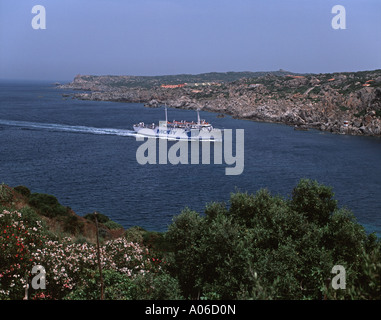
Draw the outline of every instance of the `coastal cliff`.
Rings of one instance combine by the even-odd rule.
[[[186,109],[196,109],[230,115],[236,118],[249,120],[282,123],[294,126],[297,129],[307,129],[311,128],[335,133],[377,136],[381,136],[381,70],[324,74],[297,74],[280,70],[275,72],[244,72],[210,73],[195,75],[184,75],[141,77],[137,76],[99,76],[77,75],[71,83],[58,86],[64,89],[79,90],[73,94],[73,98],[87,100],[145,103],[146,107],[156,107],[164,103],[170,107]]]

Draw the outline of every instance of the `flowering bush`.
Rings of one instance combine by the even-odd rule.
[[[42,249],[37,249],[33,254],[34,261],[44,266],[47,271],[47,286],[52,296],[58,297],[62,297],[69,293],[77,285],[86,286],[87,281],[92,277],[93,271],[98,269],[98,262],[96,246],[91,244],[85,243],[81,244],[73,243],[70,238],[65,238],[60,241],[47,241]],[[123,238],[108,241],[100,247],[101,265],[103,270],[113,270],[132,278],[137,274],[143,274],[154,269],[155,265],[146,257],[147,249],[143,249],[140,245],[130,242]]]
[[[23,297],[26,285],[32,279],[31,271],[34,265],[42,265],[46,271],[46,291],[29,289],[30,298],[45,298],[62,299],[78,286],[87,286],[98,268],[98,262],[96,246],[89,243],[74,243],[71,238],[55,239],[46,235],[40,221],[25,223],[22,213],[16,211],[11,212],[4,209],[0,215],[0,248],[1,252],[0,259],[0,298],[19,299]],[[150,257],[148,250],[136,243],[128,242],[124,237],[104,242],[100,249],[102,269],[116,272],[123,276],[133,279],[138,275],[143,275],[149,272],[155,272],[160,269],[157,259]]]
[[[0,248],[1,252],[0,257],[0,296],[5,295],[10,298],[21,297],[30,274],[33,265],[35,265],[33,258],[32,252],[39,249],[45,240],[44,234],[38,232],[42,227],[40,221],[36,221],[35,224],[27,224],[22,219],[22,214],[19,212],[11,212],[4,209],[0,215]]]

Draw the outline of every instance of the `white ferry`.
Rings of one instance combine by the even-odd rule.
[[[173,120],[172,122],[168,121],[167,108],[165,108],[165,114],[166,120],[158,123],[146,124],[142,122],[133,125],[134,130],[139,135],[148,137],[161,138],[169,140],[186,140],[190,141],[194,140],[203,141],[222,141],[222,130],[214,128],[210,123],[200,119],[199,110],[197,110],[197,122],[192,121],[190,122],[182,120],[180,121]]]

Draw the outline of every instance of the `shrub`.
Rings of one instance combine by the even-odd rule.
[[[31,274],[32,267],[35,263],[32,251],[41,249],[47,237],[40,231],[42,227],[40,221],[36,220],[32,222],[27,219],[24,222],[23,215],[16,211],[0,210],[0,248],[1,252],[0,257],[0,297],[12,299],[21,299],[24,295],[24,288]]]
[[[73,235],[76,235],[83,232],[84,226],[83,222],[75,215],[69,215],[64,218],[64,222],[63,227],[64,227],[64,231]]]
[[[28,198],[31,194],[30,188],[29,190],[27,187],[23,186],[17,186],[13,188],[15,189],[14,190],[26,197]]]
[[[135,226],[126,230],[124,237],[125,237],[127,241],[141,243],[143,243],[143,235],[146,231],[142,227],[136,226]]]
[[[174,218],[173,222],[169,227],[166,238],[173,246],[174,254],[170,256],[170,264],[169,269],[172,275],[178,279],[184,297],[197,297],[199,292],[201,289],[198,283],[200,277],[199,272],[200,271],[199,267],[202,262],[203,258],[198,252],[198,247],[201,240],[202,228],[202,222],[203,220],[198,213],[187,208],[181,214]]]
[[[175,278],[171,277],[169,273],[162,271],[155,273],[150,273],[143,275],[139,275],[135,278],[133,282],[136,287],[135,288],[133,299],[138,300],[178,300],[183,299],[179,285],[178,281]]]
[[[104,300],[131,300],[135,295],[136,290],[136,286],[131,278],[125,275],[115,271],[111,270],[104,270],[102,273],[103,282],[104,284]],[[100,283],[100,277],[99,272],[92,272],[84,282],[82,285],[78,286],[67,295],[63,298],[66,300],[99,300],[101,296]]]
[[[290,200],[271,195],[268,190],[260,190],[254,195],[238,192],[231,195],[229,209],[225,204],[214,203],[207,205],[204,216],[187,209],[174,219],[167,232],[166,239],[172,243],[174,249],[170,256],[169,272],[172,276],[178,279],[183,295],[187,298],[235,299],[239,298],[258,299],[308,299],[368,297],[377,297],[379,263],[376,262],[379,257],[380,243],[373,238],[367,236],[362,226],[358,224],[349,210],[344,208],[339,209],[331,188],[303,178],[294,189]],[[332,278],[331,270],[334,265],[343,265],[347,273],[347,284],[354,292],[338,293],[327,292],[327,279]]]
[[[293,210],[306,216],[309,221],[323,225],[327,223],[330,216],[337,208],[337,201],[333,199],[333,195],[332,188],[319,184],[318,182],[307,179],[302,179],[299,183],[293,190],[292,194],[291,207]]]
[[[12,193],[11,188],[10,188],[6,185],[3,182],[0,186],[0,204],[7,204],[11,201],[13,197]]]
[[[111,230],[120,229],[124,227],[120,224],[114,221],[110,220],[106,222],[105,221],[104,226]]]
[[[100,262],[104,276],[106,299],[279,299],[380,299],[381,243],[374,234],[367,236],[362,226],[357,223],[352,212],[345,208],[338,208],[331,188],[303,178],[293,190],[291,200],[271,195],[267,189],[259,190],[255,195],[237,192],[230,195],[230,203],[207,203],[204,215],[187,208],[174,218],[166,233],[153,232],[137,227],[128,229],[124,237],[104,242],[100,248],[101,255]],[[30,196],[35,207],[26,207],[19,211],[9,211],[0,207],[0,299],[21,299],[24,295],[24,288],[31,279],[31,270],[34,265],[41,264],[47,272],[47,289],[43,291],[28,290],[31,299],[99,299],[98,253],[95,246],[84,239],[73,243],[70,238],[59,239],[48,231],[36,212],[41,207],[55,208],[59,206],[57,199],[48,195],[34,194]],[[329,285],[333,265],[344,265],[346,272],[347,290],[335,290]],[[67,214],[59,217],[69,231],[74,232],[80,224],[77,217]],[[106,225],[112,221],[105,216],[100,216]]]
[[[98,223],[100,223],[104,224],[110,221],[109,217],[101,213],[98,213],[97,211],[97,219]],[[93,222],[95,222],[95,218],[94,213],[89,213],[84,216],[84,218]]]
[[[116,222],[111,220],[110,219],[109,217],[103,214],[99,213],[97,213],[97,221],[102,224],[107,228],[111,230],[115,229],[119,229],[123,228],[123,226]],[[95,218],[94,213],[89,213],[84,216],[84,218],[95,223]]]
[[[32,277],[31,270],[34,265],[42,265],[46,271],[46,290],[37,291],[30,287],[29,292],[29,299],[61,299],[73,291],[77,294],[72,297],[81,297],[80,292],[85,293],[92,292],[91,286],[95,284],[98,280],[90,281],[96,278],[96,271],[98,267],[98,257],[96,247],[92,244],[82,241],[74,243],[70,238],[59,239],[50,235],[44,228],[44,224],[38,220],[35,212],[30,208],[25,208],[20,212],[16,211],[12,212],[5,210],[0,210],[0,299],[20,299],[24,296],[26,283],[30,283]],[[149,255],[149,251],[145,248],[136,243],[129,242],[122,238],[107,241],[100,247],[102,268],[105,273],[108,286],[107,293],[111,299],[117,298],[124,299],[131,298],[132,292],[129,288],[134,286],[130,283],[135,277],[160,271],[162,267],[159,260]],[[88,298],[93,298],[90,293]],[[90,286],[87,290],[86,286]]]
[[[68,208],[67,208],[63,206],[58,202],[57,198],[51,195],[47,194],[38,193],[34,193],[30,195],[29,200],[29,204],[38,210],[40,214],[41,214],[50,218],[61,216],[64,216],[68,214]]]

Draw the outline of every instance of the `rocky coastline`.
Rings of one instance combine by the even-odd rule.
[[[105,101],[144,103],[148,107],[155,107],[165,104],[169,107],[185,109],[196,109],[230,115],[235,118],[259,121],[282,123],[293,126],[299,130],[317,129],[334,133],[356,135],[381,136],[381,70],[336,73],[326,74],[297,74],[280,70],[276,72],[260,73],[243,73],[241,78],[239,73],[230,74],[224,73],[209,73],[206,81],[196,76],[184,75],[166,77],[162,76],[152,77],[124,76],[99,76],[77,75],[71,83],[57,86],[63,89],[77,90],[71,96],[75,99]]]

